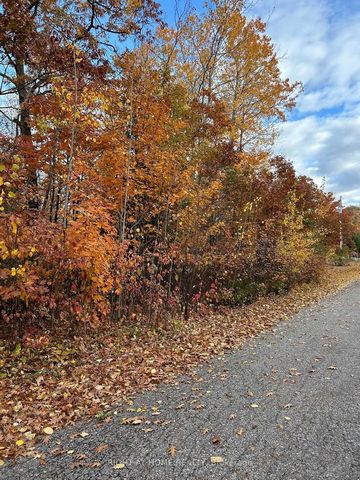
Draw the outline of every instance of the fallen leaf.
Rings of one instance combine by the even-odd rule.
[[[152,422],[156,425],[160,425],[164,426],[172,423],[173,421],[171,420],[167,420],[159,419]]]
[[[259,408],[259,405],[255,403],[254,403],[249,406],[252,408]]]
[[[4,460],[0,459],[0,467],[4,465],[5,464]]]
[[[87,455],[83,453],[78,453],[75,455],[76,459],[81,460],[88,458],[88,455]]]
[[[212,443],[214,444],[218,444],[222,441],[221,440],[219,436],[214,436],[212,439]]]
[[[117,463],[119,464],[115,464],[113,468],[117,470],[123,469],[125,468],[125,464],[121,463]]]
[[[79,435],[84,438],[90,435],[89,434],[89,433],[84,431],[79,434]]]
[[[242,427],[241,427],[236,431],[236,435],[240,436],[244,435],[245,431],[246,430]]]
[[[59,447],[56,448],[51,451],[52,454],[56,456],[61,455],[67,452],[65,451],[67,450],[64,450]]]
[[[211,463],[215,464],[222,463],[224,460],[224,458],[220,456],[210,456],[212,457],[210,459]]]
[[[123,418],[120,424],[129,425],[137,425],[143,423],[145,419],[145,417],[141,417],[138,416],[134,417]]]
[[[86,462],[82,462],[80,461],[78,462],[73,462],[68,466],[72,469],[76,469],[81,468],[87,466]]]
[[[99,445],[98,447],[96,447],[95,451],[98,453],[100,453],[109,448],[107,444],[103,444]]]
[[[16,441],[16,445],[18,446],[22,446],[24,444],[24,440],[22,439],[20,439]]]
[[[177,452],[176,446],[175,445],[171,445],[169,446],[167,451],[170,456],[175,457]]]

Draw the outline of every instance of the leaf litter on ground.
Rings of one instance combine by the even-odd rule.
[[[111,406],[128,402],[130,396],[144,390],[156,388],[157,383],[173,382],[179,374],[191,373],[192,369],[212,357],[222,355],[225,350],[240,347],[245,338],[253,337],[273,327],[281,320],[287,319],[304,307],[342,288],[360,277],[360,265],[352,264],[346,267],[329,267],[326,275],[316,284],[306,284],[296,287],[284,295],[263,297],[253,304],[238,308],[214,311],[205,316],[193,317],[187,322],[170,322],[167,328],[160,332],[144,326],[136,339],[122,326],[107,325],[98,330],[69,339],[64,336],[57,337],[39,349],[8,350],[5,344],[0,344],[1,385],[0,396],[0,436],[0,467],[6,463],[6,459],[17,455],[39,457],[36,447],[38,443],[48,439],[56,429],[72,423],[78,419],[95,417],[102,421],[111,421]],[[144,423],[143,417],[123,418],[124,424],[139,425]],[[288,376],[297,376],[301,373],[292,368]],[[335,370],[336,365],[327,368]],[[150,428],[143,429],[150,432]]]

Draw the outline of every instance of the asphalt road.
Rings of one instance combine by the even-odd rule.
[[[177,385],[160,386],[157,391],[135,396],[133,406],[119,408],[111,423],[104,424],[94,420],[89,423],[81,423],[53,434],[49,443],[40,448],[46,452],[46,465],[39,465],[39,460],[21,459],[13,467],[5,466],[0,469],[0,478],[6,480],[30,479],[55,480],[67,479],[190,480],[272,480],[356,480],[360,478],[360,283],[356,282],[341,292],[303,311],[291,320],[281,323],[274,332],[269,332],[247,342],[243,348],[216,359],[197,370],[193,378],[180,378]],[[129,416],[134,424],[121,424]],[[141,409],[127,412],[126,408]]]

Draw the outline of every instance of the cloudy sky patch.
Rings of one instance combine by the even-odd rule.
[[[337,197],[341,195],[346,203],[360,204],[360,45],[358,36],[360,31],[360,2],[355,0],[258,0],[251,11],[252,16],[258,15],[268,21],[268,31],[273,40],[280,58],[281,69],[292,81],[299,80],[304,83],[304,93],[299,97],[297,108],[290,116],[288,121],[280,129],[280,136],[275,151],[284,155],[293,161],[298,172],[310,176],[320,184],[325,177],[326,188],[333,191]]]

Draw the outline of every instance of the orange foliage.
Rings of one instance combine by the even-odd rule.
[[[10,131],[1,135],[0,188],[0,308],[2,321],[14,335],[24,336],[30,325],[45,325],[78,321],[95,324],[105,319],[142,316],[143,321],[166,321],[166,315],[176,312],[189,316],[190,310],[208,304],[247,302],[261,293],[286,290],[294,283],[315,277],[321,262],[337,243],[338,212],[335,200],[305,177],[297,177],[291,163],[281,158],[272,159],[270,153],[274,138],[274,122],[285,120],[286,114],[293,106],[301,85],[282,78],[274,48],[261,19],[248,21],[242,10],[242,1],[217,0],[201,19],[194,12],[182,19],[174,29],[161,26],[154,36],[139,34],[136,48],[119,53],[108,47],[135,34],[158,17],[155,4],[150,0],[128,7],[115,6],[115,2],[72,2],[71,18],[60,2],[53,0],[31,4],[6,0],[0,20],[0,48],[10,63],[0,73],[9,95],[17,95],[19,116],[14,120],[6,116]]]

